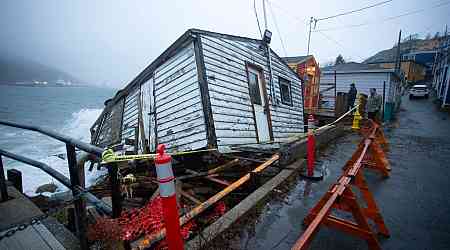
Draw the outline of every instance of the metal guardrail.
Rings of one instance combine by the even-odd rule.
[[[54,178],[60,182],[65,186],[69,188],[73,188],[70,179],[65,176],[52,168],[46,164],[38,161],[33,160],[29,158],[12,153],[7,151],[0,148],[0,157],[3,156],[7,157],[32,166],[40,169]],[[111,215],[112,213],[112,208],[107,204],[96,197],[87,191],[87,190],[80,186],[73,186],[88,202],[92,204],[101,211],[106,214]]]
[[[46,164],[0,149],[0,191],[3,201],[8,199],[6,184],[3,169],[2,156],[4,156],[38,168],[42,170],[59,181],[64,185],[71,189],[73,196],[81,196],[101,211],[114,217],[118,217],[121,212],[121,202],[120,187],[117,173],[118,169],[116,163],[111,163],[106,165],[110,179],[112,198],[112,208],[92,194],[88,192],[82,187],[80,175],[80,170],[83,170],[82,174],[84,174],[84,169],[80,169],[77,165],[77,158],[75,150],[77,148],[100,158],[104,150],[101,148],[81,141],[48,129],[37,126],[27,125],[6,121],[0,121],[0,125],[3,125],[28,130],[40,133],[65,143],[66,145],[67,156],[70,178],[68,178],[55,170]],[[85,204],[82,199],[76,199],[74,203],[76,222],[75,224],[77,235],[80,241],[81,249],[89,249],[87,239],[87,228],[86,209]]]
[[[37,126],[27,125],[6,121],[1,121],[0,119],[0,125],[2,125],[33,131],[43,134],[63,142],[67,144],[73,145],[77,148],[81,150],[95,155],[99,157],[101,157],[102,153],[103,153],[104,149],[101,148],[81,141],[59,133],[48,129]]]

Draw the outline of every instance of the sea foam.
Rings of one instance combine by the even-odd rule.
[[[16,153],[23,154],[28,157],[45,163],[59,172],[69,177],[69,171],[66,159],[62,159],[57,155],[65,155],[66,151],[64,143],[50,138],[46,138],[39,134],[25,131],[29,143],[25,143],[14,150]],[[79,140],[90,143],[90,128],[102,111],[101,109],[82,109],[71,114],[73,116],[61,125],[56,131]],[[24,193],[31,196],[36,195],[35,191],[40,186],[44,184],[53,183],[58,186],[57,192],[65,191],[67,188],[50,176],[39,169],[14,161],[9,160],[8,169],[13,168],[20,170],[23,174],[23,183]],[[106,174],[104,169],[98,171],[94,168],[92,172],[87,171],[89,163],[86,163],[85,167],[86,185],[89,186],[94,183],[99,176]],[[58,127],[56,123],[56,128]]]

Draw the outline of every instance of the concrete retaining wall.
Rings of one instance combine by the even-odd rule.
[[[296,141],[291,142],[284,145],[280,148],[281,157],[280,158],[280,165],[285,166],[294,162],[297,160],[302,159],[306,157],[306,146],[307,138],[303,138]],[[322,130],[315,135],[316,141],[316,147],[319,148],[326,146],[329,142],[341,136],[345,133],[344,127],[336,126],[332,126]]]

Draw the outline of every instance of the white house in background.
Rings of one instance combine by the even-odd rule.
[[[165,143],[169,151],[183,151],[207,148],[219,148],[237,145],[262,143],[272,141],[282,141],[292,135],[297,135],[303,132],[303,101],[301,80],[275,52],[268,53],[267,44],[261,40],[216,33],[194,29],[186,32],[122,90],[105,103],[106,107],[91,129],[91,143],[104,147],[112,147],[117,151],[122,153],[147,151],[154,152],[157,144]],[[269,81],[272,74],[274,81]]]
[[[436,98],[440,101],[441,107],[450,107],[450,35],[449,35],[442,39],[438,53],[437,52],[434,68],[434,76],[432,84],[436,92]]]
[[[351,83],[355,83],[358,93],[369,95],[370,88],[375,88],[380,95],[383,96],[384,102],[384,114],[385,120],[389,120],[392,116],[393,112],[397,110],[400,104],[401,88],[401,81],[399,76],[391,69],[387,69],[374,65],[351,62],[348,63],[325,67],[321,69],[321,81],[328,82],[328,83],[336,81],[336,93],[342,92],[347,93],[349,90]],[[321,95],[327,97],[335,95],[335,90],[325,86],[320,88]],[[335,105],[333,98],[323,98],[328,102],[321,105],[324,107],[334,109]]]

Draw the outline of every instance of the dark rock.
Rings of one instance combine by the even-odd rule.
[[[39,194],[46,192],[52,193],[56,192],[57,188],[58,188],[55,184],[51,183],[47,184],[45,184],[40,186],[36,189],[36,193],[40,193]]]

